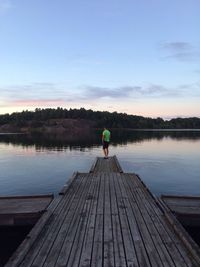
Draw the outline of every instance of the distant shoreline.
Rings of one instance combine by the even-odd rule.
[[[200,117],[174,118],[169,120],[165,120],[160,117],[154,118],[146,117],[135,115],[129,115],[125,113],[102,111],[87,110],[83,108],[77,109],[64,109],[59,107],[56,109],[49,108],[45,109],[35,109],[35,111],[26,111],[9,114],[0,115],[0,132],[47,132],[49,133],[54,132],[56,133],[73,132],[91,131],[91,129],[102,129],[104,126],[110,129],[121,129],[134,130],[155,131],[180,130],[184,131],[187,130],[200,129]]]
[[[76,130],[72,129],[69,131],[64,132],[60,133],[58,129],[58,131],[52,130],[54,131],[43,131],[45,130],[34,128],[36,129],[30,129],[30,131],[20,131],[18,132],[14,131],[4,132],[0,130],[0,135],[18,135],[40,133],[43,134],[54,134],[58,133],[62,134],[72,133],[76,134],[81,132],[81,127],[77,132],[77,128]],[[130,131],[153,132],[168,132],[166,131],[173,132],[200,132],[200,129],[158,129],[140,129],[122,128],[108,128],[112,131]],[[89,130],[93,130],[100,131],[103,129],[101,128],[91,128],[86,131],[89,132]]]

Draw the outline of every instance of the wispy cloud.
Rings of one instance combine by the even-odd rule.
[[[0,14],[5,14],[6,12],[12,8],[13,8],[13,5],[10,0],[0,0]]]
[[[61,99],[52,99],[48,98],[46,99],[34,99],[26,100],[28,99],[14,100],[7,103],[7,106],[13,105],[17,107],[26,106],[26,107],[28,106],[32,107],[36,106],[62,106],[66,102]]]
[[[106,98],[115,99],[122,98],[122,99],[126,98],[130,98],[135,99],[133,98],[150,97],[157,97],[170,96],[175,94],[174,90],[173,92],[169,89],[165,88],[164,86],[152,84],[146,87],[138,86],[125,86],[114,88],[97,87],[93,86],[88,86],[84,88],[84,93],[82,98],[85,99],[101,99]]]
[[[193,48],[191,44],[186,42],[165,42],[167,43],[163,43],[161,46],[165,49],[172,50],[170,51],[177,52],[189,50]]]
[[[116,88],[110,88],[94,86],[86,86],[84,89],[84,98],[92,98],[96,99],[101,98],[125,98],[129,97],[132,93],[137,91],[140,90],[140,87],[136,86],[131,87],[131,86],[120,87]]]
[[[181,90],[183,95],[185,96],[189,95],[188,92],[190,92],[190,96],[196,97],[200,97],[200,81],[197,81],[197,82],[189,84],[184,84],[179,86],[178,89]]]
[[[71,97],[70,90],[63,89],[58,88],[60,86],[53,83],[43,83],[37,82],[39,83],[34,83],[23,85],[14,85],[1,88],[0,87],[1,96],[1,100],[0,107],[18,106],[28,106],[32,107],[37,106],[60,106],[64,105],[64,103],[71,101],[75,99]]]
[[[195,47],[191,44],[188,42],[182,42],[176,41],[178,42],[167,42],[160,44],[160,48],[168,54],[163,57],[168,58],[174,59],[180,61],[195,61],[200,59],[200,53],[199,49]]]
[[[39,83],[35,83],[20,85],[14,85],[2,87],[0,88],[1,96],[3,97],[17,99],[24,99],[45,98],[48,96],[52,96],[54,97],[55,95],[60,93],[63,92],[58,89],[59,85],[52,83],[47,83],[37,82]]]
[[[111,88],[107,87],[93,86],[86,86],[73,90],[72,88],[68,88],[51,83],[36,83],[24,85],[12,86],[5,88],[0,88],[1,96],[0,107],[14,107],[12,106],[21,107],[53,107],[77,104],[87,104],[100,103],[105,100],[110,100],[110,103],[120,103],[120,100],[124,102],[129,100],[150,99],[176,98],[185,97],[200,97],[200,81],[192,84],[183,84],[174,88],[168,88],[164,86],[156,84],[152,84],[145,86],[140,86],[136,85],[132,86],[124,86]]]

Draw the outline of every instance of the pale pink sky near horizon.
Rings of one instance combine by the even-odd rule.
[[[8,102],[8,107],[1,108],[1,114],[17,112],[20,112],[24,110],[34,110],[37,108],[53,108],[62,107],[67,109],[74,108],[78,109],[82,107],[86,109],[90,109],[94,110],[114,112],[115,111],[119,112],[147,117],[153,117],[151,118],[161,117],[164,119],[169,119],[179,117],[198,117],[199,103],[200,102],[196,101],[196,107],[194,104],[193,106],[185,104],[185,102],[170,99],[166,99],[165,103],[157,101],[156,103],[152,100],[145,100],[132,102],[132,100],[126,100],[126,103],[120,102],[110,103],[109,99],[104,99],[104,101],[92,100],[90,104],[81,102],[76,104],[70,104],[60,99],[44,99],[42,100],[22,100]],[[169,110],[170,105],[171,109]]]

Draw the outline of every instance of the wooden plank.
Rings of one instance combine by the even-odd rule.
[[[84,241],[82,248],[81,256],[80,258],[80,262],[78,266],[85,267],[90,266],[92,255],[93,247],[93,243],[94,237],[95,231],[94,233],[95,228],[97,212],[97,208],[99,197],[100,181],[100,177],[97,173],[96,176],[94,173],[94,178],[95,190],[94,195],[91,201],[92,201],[92,205],[91,207],[90,214],[86,230],[85,234]]]
[[[5,267],[21,266],[21,263],[35,242],[42,231],[45,231],[46,227],[50,222],[54,211],[59,204],[61,199],[62,198],[58,197],[53,200],[48,208],[47,212],[41,217],[35,226],[27,236],[15,252],[10,258],[8,262],[5,265]]]
[[[45,255],[44,258],[48,255],[48,252],[51,247],[54,240],[53,236],[57,235],[57,231],[59,230],[66,215],[65,215],[69,208],[71,203],[75,197],[81,186],[81,184],[84,178],[84,176],[82,176],[78,179],[74,180],[75,183],[76,181],[76,191],[75,189],[71,187],[68,192],[69,193],[65,196],[58,196],[58,199],[60,199],[60,203],[59,204],[54,211],[52,215],[53,219],[50,224],[47,225],[47,231],[38,236],[38,239],[32,245],[31,249],[28,254],[28,255],[20,266],[28,267],[32,265],[32,263],[39,253]]]
[[[159,205],[160,209],[156,209],[156,212],[163,212],[165,216],[165,221],[164,219],[162,223],[166,225],[165,229],[168,234],[176,245],[179,251],[179,252],[189,267],[190,266],[197,266],[199,265],[195,263],[193,263],[195,258],[197,258],[197,263],[198,262],[199,262],[199,256],[197,257],[197,254],[200,255],[200,251],[198,246],[196,244],[191,238],[182,226],[176,219],[172,214],[168,207],[158,198],[159,199],[154,198],[156,203],[157,208]],[[194,254],[194,258],[190,257]],[[173,221],[177,222],[174,225]],[[194,248],[192,251],[192,246],[194,246]]]
[[[196,217],[200,216],[200,206],[199,208],[195,207],[189,207],[181,206],[173,205],[166,203],[172,212],[173,212],[177,214],[192,215],[196,216],[194,215],[198,216]]]
[[[105,198],[104,203],[104,234],[103,238],[104,242],[104,253],[103,257],[104,261],[104,266],[107,266],[114,267],[114,254],[113,239],[113,235],[111,211],[111,207],[110,198],[111,198],[110,193],[110,187],[109,187],[111,176],[110,178],[110,173],[108,174],[104,174],[105,185],[104,198]]]
[[[187,197],[179,196],[163,196],[162,194],[161,198],[163,202],[164,201],[170,209],[172,211],[176,213],[176,214],[180,214],[196,216],[200,216],[200,198],[198,197],[193,197],[185,196]]]
[[[126,193],[124,191],[119,183],[119,178],[118,174],[113,175],[114,183],[114,187],[117,201],[117,205],[122,235],[127,266],[141,266],[148,267],[150,266],[148,258],[144,250],[142,249],[140,254],[140,249],[142,244],[140,234],[139,234],[137,225],[136,225],[133,217],[131,217],[131,213],[129,211],[128,201]],[[139,254],[139,259],[138,256],[138,252]]]
[[[193,200],[191,201],[195,200],[193,201],[198,201],[200,200],[200,196],[196,196],[182,195],[161,195],[162,200],[164,198],[171,200],[169,199],[177,199],[181,201],[184,200],[189,200],[187,201]]]
[[[97,157],[92,169],[93,174],[95,172],[99,172],[99,170],[102,170],[101,166],[102,162],[102,158],[98,157]]]
[[[136,198],[132,197],[130,193],[130,189],[127,185],[124,180],[124,175],[118,175],[120,179],[118,179],[121,186],[121,188],[125,188],[126,192],[127,193],[130,200],[130,206],[134,212],[136,222],[142,238],[150,260],[152,266],[165,266],[165,261],[160,246],[155,239],[155,232],[152,224],[148,217],[146,218],[144,214],[144,208],[141,204],[137,202]],[[149,226],[153,232],[149,231]],[[148,222],[145,221],[148,220]],[[150,225],[147,224],[149,223]]]
[[[73,182],[77,177],[79,173],[78,172],[74,172],[72,176],[66,183],[62,189],[59,193],[61,195],[67,194],[65,193],[68,191],[69,187],[73,185]]]
[[[37,213],[45,210],[53,199],[53,195],[46,195],[46,197],[42,196],[42,197],[37,196],[35,197],[31,196],[33,197],[11,197],[5,198],[5,197],[0,199],[0,214],[1,216],[5,215],[18,214],[33,213]]]
[[[40,195],[26,195],[10,196],[0,196],[0,201],[3,200],[7,200],[11,199],[9,200],[16,199],[14,200],[29,199],[35,199],[40,198],[38,199],[49,198],[51,199],[55,196],[52,194],[42,194]]]
[[[93,173],[95,170],[98,162],[98,158],[97,156],[91,167],[90,172],[91,173]]]
[[[46,210],[51,202],[53,198],[53,194],[50,194],[46,195],[24,196],[1,197],[0,200],[0,225],[3,226],[30,225],[34,225]]]
[[[87,227],[91,213],[92,204],[95,197],[95,192],[97,185],[95,182],[95,176],[91,175],[87,177],[89,178],[90,176],[90,187],[87,195],[86,196],[85,204],[84,204],[82,212],[80,214],[79,224],[77,228],[76,233],[74,236],[73,243],[68,260],[67,261],[66,252],[64,255],[64,257],[60,257],[58,260],[57,265],[64,266],[78,266],[80,261],[81,253],[87,228]],[[66,242],[65,243],[63,247],[63,250],[65,253],[65,249],[69,249],[69,248]],[[81,266],[83,266],[81,262]]]
[[[160,199],[158,200],[164,211],[166,218],[173,228],[177,235],[182,241],[185,246],[185,250],[187,248],[189,252],[185,255],[184,259],[188,262],[188,266],[195,266],[197,267],[200,266],[200,249],[199,247],[190,236],[187,232],[172,214],[170,210],[167,207],[164,202],[160,201],[162,200]],[[191,259],[192,263],[192,265],[191,264],[189,260],[190,259]]]
[[[45,211],[40,211],[42,212],[28,213],[20,213],[16,214],[0,215],[0,226],[34,226],[40,218]]]
[[[171,205],[183,207],[189,207],[196,208],[198,209],[200,205],[200,200],[196,201],[198,200],[188,199],[179,199],[181,198],[177,199],[179,198],[175,199],[176,198],[171,199],[167,198],[166,200],[166,198],[162,198],[163,201],[169,205]]]
[[[152,209],[150,204],[153,200],[152,198],[148,199],[147,196],[148,192],[146,190],[142,191],[143,187],[142,183],[138,184],[134,181],[138,178],[128,175],[125,176],[126,181],[129,185],[129,187],[132,192],[132,194],[137,203],[143,206],[142,210],[140,205],[140,210],[142,211],[144,219],[145,219],[147,227],[153,238],[154,242],[158,248],[158,251],[164,265],[165,266],[176,266],[176,263],[172,260],[176,258],[176,262],[178,262],[178,266],[185,266],[185,264],[177,249],[174,245],[171,239],[168,238],[161,222],[158,218],[156,214],[154,209]]]
[[[120,221],[117,203],[117,199],[115,189],[114,183],[114,179],[113,174],[110,174],[110,184],[109,182],[110,191],[111,211],[111,216],[113,232],[114,253],[114,261],[115,267],[123,267],[127,266],[126,261],[125,249],[122,235],[122,231]]]
[[[159,209],[158,203],[157,199],[154,198],[152,194],[148,194],[148,192],[145,187],[141,187],[143,191],[147,192],[146,196],[149,200],[150,205],[148,207],[149,211],[153,210],[156,214],[158,219],[162,222],[163,227],[165,231],[163,232],[162,233],[162,237],[166,239],[164,242],[165,242],[166,246],[168,246],[168,251],[172,254],[173,258],[178,267],[181,264],[185,264],[188,266],[193,266],[193,260],[189,257],[188,253],[183,245],[184,244],[180,242],[181,240],[177,238],[177,236],[172,228],[167,224],[166,220],[166,216],[164,216],[163,212],[164,210]],[[141,180],[137,177],[135,177],[134,181],[136,181],[136,185],[140,185],[141,184]],[[134,176],[131,174],[129,174],[129,176]],[[176,253],[175,255],[173,254]]]
[[[100,181],[99,196],[98,201],[96,218],[94,234],[93,248],[92,253],[91,266],[100,267],[104,266],[103,265],[103,231],[104,213],[103,215],[104,207],[104,186],[105,182],[104,179],[103,174],[100,173],[98,174]]]
[[[41,265],[43,262],[43,266],[47,266],[49,267],[54,266],[60,255],[61,259],[63,254],[63,248],[66,241],[69,247],[65,251],[67,256],[70,251],[70,247],[72,243],[71,241],[77,228],[78,222],[80,217],[79,215],[82,210],[83,204],[84,206],[85,197],[89,189],[89,179],[86,179],[87,175],[82,175],[84,179],[80,186],[80,190],[75,193],[74,197],[72,202],[71,200],[65,212],[60,218],[59,225],[55,225],[55,229],[49,233],[42,248],[37,256],[37,257],[33,263],[33,266]]]
[[[98,157],[96,162],[95,162],[93,167],[92,168],[92,172],[123,172],[121,167],[115,155],[114,157],[110,157],[107,159],[101,158],[103,157]]]
[[[94,172],[89,174],[82,174],[76,175],[72,182],[72,186],[65,186],[61,196],[54,200],[45,213],[39,222],[19,248],[5,267],[56,267],[73,266],[86,267],[90,266],[143,267],[196,267],[200,266],[199,251],[189,242],[187,237],[180,228],[178,222],[171,218],[171,214],[163,204],[157,201],[142,181],[134,175],[119,173],[120,169],[117,163],[117,158],[111,157],[108,159],[99,158],[94,165]],[[169,226],[168,219],[173,227]],[[179,232],[179,239],[176,234],[176,232]]]
[[[123,172],[123,171],[120,164],[119,163],[118,159],[117,159],[116,155],[113,156],[114,162],[114,163],[116,166],[116,172],[124,173]]]

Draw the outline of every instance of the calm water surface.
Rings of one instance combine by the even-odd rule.
[[[88,172],[96,156],[102,156],[101,141],[100,133],[93,133],[89,135],[85,134],[77,135],[71,134],[63,136],[25,135],[0,134],[0,196],[7,195],[21,195],[53,193],[56,194],[60,191],[66,181],[70,178],[74,171],[84,172]],[[112,143],[110,147],[110,155],[115,155],[117,156],[124,171],[137,173],[155,195],[166,194],[193,195],[200,195],[200,131],[133,131],[123,132],[117,131],[112,133]]]

